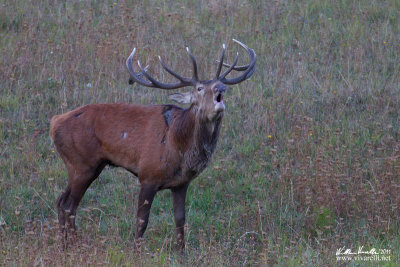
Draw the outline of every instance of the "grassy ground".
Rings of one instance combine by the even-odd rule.
[[[400,223],[400,87],[399,0],[349,1],[308,0],[300,1],[172,1],[168,0],[122,1],[4,1],[0,9],[0,265],[132,265],[136,266],[193,265],[335,265],[337,248],[390,249],[391,261],[370,263],[394,266],[399,265]],[[128,85],[128,74],[124,62],[133,47],[138,47],[139,58],[151,66],[151,72],[162,80],[171,81],[156,61],[159,54],[179,72],[189,75],[192,67],[183,47],[189,46],[198,59],[202,79],[210,79],[215,72],[215,63],[223,42],[227,44],[231,63],[236,50],[241,51],[232,41],[234,37],[255,49],[258,56],[257,70],[251,79],[230,89],[226,96],[227,110],[213,163],[190,185],[187,200],[187,252],[183,258],[176,251],[170,191],[161,192],[156,196],[141,253],[132,253],[138,180],[123,169],[107,168],[87,192],[78,211],[77,223],[79,234],[76,246],[65,252],[59,251],[54,201],[66,185],[66,170],[59,156],[55,153],[48,137],[49,118],[88,103],[113,102],[156,104],[168,102],[166,92]]]

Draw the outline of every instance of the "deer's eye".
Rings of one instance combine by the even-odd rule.
[[[197,89],[199,92],[203,90],[203,87],[198,87]]]

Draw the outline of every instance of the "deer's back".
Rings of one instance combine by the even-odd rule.
[[[70,161],[75,166],[80,162],[85,162],[85,165],[95,165],[102,161],[125,168],[136,174],[140,172],[145,174],[151,171],[153,175],[162,179],[166,172],[176,172],[176,170],[169,170],[169,162],[174,155],[173,151],[169,151],[168,136],[169,122],[182,110],[178,107],[165,105],[153,106],[148,106],[125,104],[91,104],[76,109],[63,114],[54,116],[50,123],[50,135],[57,149],[64,161]]]

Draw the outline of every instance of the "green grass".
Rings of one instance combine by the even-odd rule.
[[[399,1],[329,1],[325,0],[287,1],[142,1],[36,1],[34,6],[20,0],[0,2],[0,264],[14,266],[39,264],[136,266],[225,265],[306,265],[327,266],[336,264],[335,250],[343,246],[356,250],[360,246],[391,250],[391,261],[359,263],[398,266],[400,253],[400,114]],[[125,61],[134,46],[138,48],[138,56],[143,64],[150,64],[150,72],[166,82],[172,80],[161,68],[157,60],[159,54],[180,73],[190,76],[191,66],[184,49],[188,45],[198,60],[200,79],[213,78],[222,43],[226,43],[230,63],[237,49],[241,54],[239,65],[246,63],[246,56],[230,39],[242,40],[257,53],[257,70],[250,80],[229,89],[225,98],[227,109],[214,161],[189,187],[186,209],[187,254],[183,257],[176,251],[171,194],[166,191],[156,195],[141,253],[133,252],[136,204],[139,185],[137,179],[123,169],[107,168],[88,190],[78,210],[77,223],[79,231],[76,246],[65,252],[60,250],[55,211],[55,201],[66,185],[66,169],[47,136],[50,117],[89,103],[116,102],[143,104],[168,103],[166,92],[129,84]]]

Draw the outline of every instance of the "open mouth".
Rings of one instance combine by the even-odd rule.
[[[223,93],[219,92],[216,96],[214,100],[215,107],[215,111],[219,113],[220,112],[224,111],[225,110],[225,106],[223,100]]]
[[[218,95],[216,97],[214,103],[215,101],[215,104],[223,102],[223,94],[222,93],[218,93]]]

